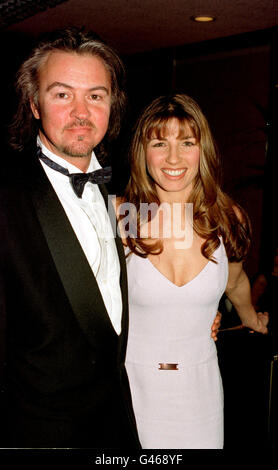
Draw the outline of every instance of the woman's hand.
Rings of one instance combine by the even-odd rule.
[[[218,340],[217,336],[221,322],[222,314],[218,311],[214,320],[213,324],[211,328],[211,336],[215,342],[216,341]]]
[[[267,334],[268,333],[268,329],[267,327],[269,320],[269,316],[268,312],[263,312],[265,313],[259,312],[257,314],[257,326],[253,327],[253,331],[258,332],[263,334]]]

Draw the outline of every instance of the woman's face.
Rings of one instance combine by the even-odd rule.
[[[146,150],[146,162],[148,171],[155,183],[158,196],[161,202],[178,199],[186,202],[193,188],[195,179],[198,173],[200,154],[200,149],[196,139],[188,124],[181,126],[179,122],[176,118],[172,118],[168,122],[163,136],[157,138],[155,133],[148,142]]]

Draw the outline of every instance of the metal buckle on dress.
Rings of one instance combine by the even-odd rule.
[[[179,370],[177,366],[178,366],[178,363],[159,363],[159,370]]]

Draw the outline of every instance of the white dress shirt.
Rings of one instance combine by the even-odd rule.
[[[112,324],[118,335],[121,331],[122,299],[120,285],[120,266],[114,236],[103,198],[99,189],[98,185],[88,182],[85,185],[82,198],[78,198],[71,185],[69,177],[51,168],[40,160],[43,167],[63,207],[82,248],[97,281],[101,294]],[[41,148],[43,153],[52,160],[67,169],[71,173],[82,173],[82,171],[61,157],[54,154],[43,145],[39,137],[37,141]],[[101,168],[93,151],[87,173]]]

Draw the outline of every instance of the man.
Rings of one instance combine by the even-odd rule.
[[[97,179],[83,180],[84,173],[98,170],[100,166],[93,151],[98,145],[99,155],[103,155],[107,144],[117,137],[125,104],[125,95],[123,90],[124,72],[121,62],[113,50],[92,34],[73,29],[57,33],[37,46],[21,67],[16,81],[20,98],[19,107],[12,128],[12,143],[17,152],[12,155],[12,174],[2,186],[0,196],[0,254],[1,260],[0,287],[1,326],[6,322],[6,343],[3,393],[6,418],[1,420],[6,440],[0,447],[43,447],[140,448],[124,364],[128,326],[126,276],[124,253],[120,240],[111,236],[111,226],[105,222],[107,195],[103,184],[97,185],[103,175],[95,172]]]

